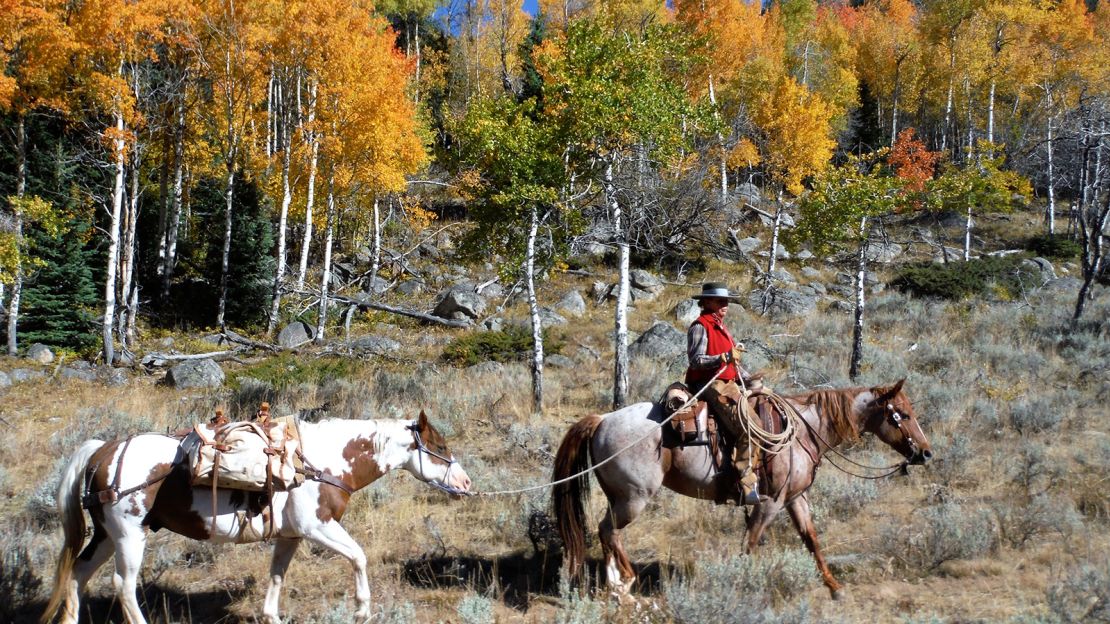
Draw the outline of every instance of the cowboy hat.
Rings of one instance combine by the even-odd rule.
[[[702,285],[702,289],[700,294],[694,295],[691,297],[696,300],[719,298],[739,303],[741,300],[739,295],[735,295],[730,292],[726,284],[718,282],[707,282]]]

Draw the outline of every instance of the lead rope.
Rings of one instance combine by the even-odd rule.
[[[631,443],[620,449],[602,461],[592,465],[588,468],[568,477],[549,483],[517,489],[486,492],[471,493],[468,495],[488,496],[507,495],[525,493],[531,491],[540,490],[571,481],[593,472],[602,466],[613,460],[618,456],[652,436],[656,430],[668,423],[679,413],[691,405],[695,404],[698,398],[727,368],[727,364],[721,367],[705,384],[700,390],[669,416],[658,423],[647,433]]]

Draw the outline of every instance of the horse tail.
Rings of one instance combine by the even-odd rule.
[[[575,475],[579,475],[554,486],[552,498],[558,532],[564,544],[565,559],[571,578],[576,578],[584,567],[586,550],[584,526],[585,522],[584,500],[589,491],[589,474],[582,474],[589,466],[588,444],[602,421],[602,416],[594,415],[583,418],[573,425],[564,437],[556,454],[553,481],[561,481]]]
[[[81,499],[83,492],[85,470],[91,457],[105,442],[98,440],[88,440],[82,444],[70,459],[63,472],[56,495],[57,508],[61,517],[64,536],[64,544],[56,567],[54,585],[46,610],[40,620],[41,624],[49,624],[61,608],[71,590],[70,586],[73,580],[73,568],[84,542],[86,527],[86,522],[81,505]]]

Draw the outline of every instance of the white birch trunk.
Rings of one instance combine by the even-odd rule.
[[[277,325],[280,308],[281,296],[281,283],[286,267],[286,234],[289,208],[292,200],[291,190],[289,181],[290,161],[290,147],[288,128],[282,127],[282,134],[283,138],[282,175],[283,195],[279,217],[276,265],[270,314],[266,334],[267,338],[272,336]]]
[[[850,364],[849,378],[854,381],[859,375],[862,356],[865,300],[866,266],[868,240],[867,227],[867,217],[862,217],[860,228],[861,242],[857,262],[857,273],[855,283],[855,301],[853,335],[853,345]]]
[[[1054,172],[1053,118],[1050,114],[1047,124],[1047,138],[1046,142],[1047,156],[1047,187],[1048,201],[1046,218],[1049,234],[1055,234],[1055,195]]]
[[[173,273],[176,262],[176,250],[178,238],[178,234],[182,213],[183,185],[184,175],[184,118],[185,112],[183,102],[179,102],[178,107],[174,143],[174,161],[173,204],[168,219],[166,235],[166,245],[162,277],[162,288],[161,297],[163,301],[168,301],[172,282]]]
[[[372,253],[370,279],[370,287],[369,293],[372,298],[375,293],[376,282],[380,266],[381,244],[381,233],[379,203],[379,198],[376,194],[373,199],[372,216]]]
[[[111,220],[108,231],[109,239],[108,257],[106,264],[105,295],[105,307],[102,326],[103,351],[106,365],[111,365],[114,361],[114,329],[117,283],[117,271],[119,260],[120,222],[123,202],[124,184],[124,157],[125,145],[123,140],[124,124],[122,112],[117,110],[115,114],[116,120],[115,127],[117,135],[113,142],[113,149],[116,169],[113,188]]]
[[[137,226],[139,214],[139,200],[140,186],[139,181],[141,156],[139,146],[135,145],[132,150],[131,171],[131,187],[125,212],[122,251],[120,296],[124,305],[120,317],[120,330],[122,346],[128,348],[134,344],[135,317],[137,310],[132,307],[132,292],[137,241]]]
[[[721,149],[720,164],[720,201],[722,206],[727,205],[728,195],[728,184],[727,161],[723,136],[719,132],[717,136]],[[711,74],[708,79],[708,86],[710,101],[713,108],[715,118],[718,118],[717,105],[713,77]]]
[[[994,140],[994,118],[996,87],[996,81],[992,78],[989,91],[988,108],[988,116],[987,139],[993,146]],[[993,147],[992,149],[992,157],[993,155]]]
[[[274,117],[273,113],[275,80],[272,67],[268,81],[266,111],[267,118],[266,155],[269,159],[274,152]]]
[[[416,58],[414,78],[415,82],[414,95],[414,102],[419,106],[421,89],[422,62],[422,58],[420,34],[420,21],[418,18],[415,23],[414,34],[415,32],[415,60]]]
[[[19,314],[23,277],[22,271],[23,235],[22,207],[18,206],[13,210],[15,221],[15,228],[16,254],[11,295],[7,309],[7,352],[9,356],[15,356],[18,348],[18,328]],[[16,188],[16,196],[18,200],[22,200],[26,191],[26,176],[27,172],[26,157],[26,138],[25,117],[21,113],[18,117],[16,128],[17,171]],[[3,301],[2,291],[0,291],[0,302]]]
[[[949,68],[950,74],[948,84],[947,96],[945,109],[944,126],[942,134],[941,147],[941,151],[945,151],[947,146],[947,138],[951,128],[952,115],[954,104],[955,53],[955,43],[954,38],[950,38],[949,42],[950,48],[950,64]]]
[[[607,164],[605,175],[605,195],[613,214],[614,229],[619,251],[619,275],[615,319],[615,347],[613,409],[618,409],[624,406],[627,400],[628,380],[628,335],[627,312],[630,280],[629,269],[630,260],[628,240],[622,220],[622,211],[613,186],[613,167],[611,162]]]
[[[234,159],[227,165],[225,196],[224,234],[222,244],[221,258],[220,291],[218,305],[217,324],[222,330],[226,328],[226,307],[229,275],[229,260],[232,236],[233,216],[234,184]]]
[[[530,213],[530,220],[526,251],[526,273],[529,307],[532,329],[533,344],[532,363],[532,379],[533,413],[540,415],[543,411],[543,368],[544,350],[541,321],[535,286],[535,265],[536,243],[539,225],[539,216],[537,208],[533,203]]]
[[[297,284],[298,291],[303,289],[313,231],[313,216],[315,180],[317,173],[319,146],[318,135],[314,128],[316,102],[317,98],[317,86],[314,81],[310,87],[309,97],[308,124],[308,133],[310,144],[310,154],[306,204],[305,225],[298,271]]]
[[[328,181],[328,190],[326,214],[326,228],[324,258],[324,263],[321,280],[320,297],[315,340],[316,344],[323,344],[325,337],[325,333],[329,299],[329,290],[331,275],[331,263],[333,244],[334,218],[335,210],[334,206],[333,175],[329,174]]]
[[[973,223],[972,210],[973,208],[970,200],[967,207],[967,214],[965,226],[964,246],[963,255],[963,260],[966,262],[970,260],[971,232]]]

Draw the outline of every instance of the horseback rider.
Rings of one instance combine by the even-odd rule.
[[[736,343],[723,322],[731,301],[739,303],[739,298],[729,292],[727,285],[717,282],[708,282],[702,285],[701,293],[692,297],[700,303],[701,314],[690,326],[687,333],[688,368],[684,379],[691,392],[699,392],[722,366],[725,370],[709,385],[701,395],[734,445],[731,467],[735,472],[722,477],[739,480],[740,492],[729,482],[730,497],[743,505],[759,504],[758,479],[751,465],[751,449],[739,406],[745,399],[743,390],[736,381],[742,380],[747,388],[750,381],[759,381],[741,366],[740,361],[744,348]]]

